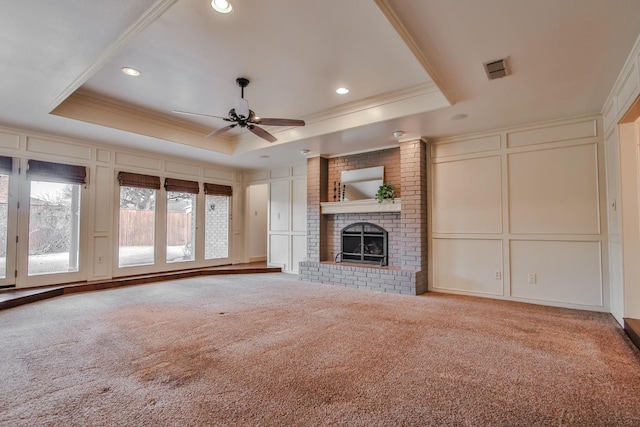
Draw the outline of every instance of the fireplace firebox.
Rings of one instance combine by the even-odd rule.
[[[342,262],[351,262],[369,264],[374,264],[385,267],[388,263],[388,234],[385,229],[372,223],[359,222],[347,226],[341,230],[341,251],[336,257],[336,262],[339,257]]]

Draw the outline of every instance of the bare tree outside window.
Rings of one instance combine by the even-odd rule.
[[[78,271],[79,265],[80,194],[81,186],[77,184],[31,181],[29,212],[29,232],[28,275],[48,274]]]
[[[191,193],[167,191],[167,238],[166,259],[169,263],[173,262],[190,261],[195,260],[196,218],[196,211],[197,195]]]

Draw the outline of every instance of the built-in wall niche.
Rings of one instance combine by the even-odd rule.
[[[352,201],[359,200],[374,199],[380,186],[383,184],[384,174],[384,166],[373,167],[346,171],[341,172],[340,180],[340,184],[334,183],[334,190],[335,200],[344,201]]]

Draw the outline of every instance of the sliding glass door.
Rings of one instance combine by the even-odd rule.
[[[15,207],[18,203],[11,195],[17,193],[14,189],[17,185],[17,181],[13,176],[11,158],[0,174],[0,287],[14,286],[16,278],[15,270],[16,262],[16,233],[17,213]]]

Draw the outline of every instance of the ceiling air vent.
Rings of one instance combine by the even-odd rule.
[[[510,74],[509,71],[506,58],[492,61],[484,63],[484,68],[486,73],[489,80],[492,80],[502,78]]]

